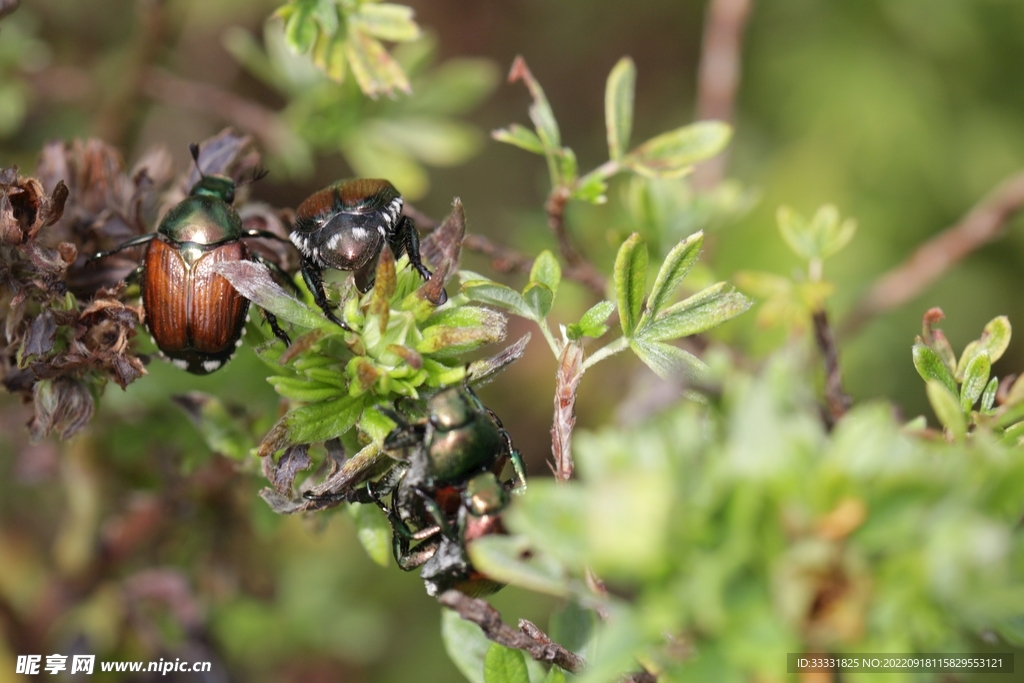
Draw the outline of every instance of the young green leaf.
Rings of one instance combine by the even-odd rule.
[[[785,242],[795,254],[806,260],[818,257],[818,246],[810,227],[805,218],[787,206],[779,206],[776,212],[776,219],[779,230]]]
[[[523,297],[526,303],[530,308],[536,320],[544,319],[549,313],[553,303],[554,295],[549,287],[542,283],[534,281],[529,283],[524,290]]]
[[[934,379],[927,379],[926,391],[929,401],[940,423],[956,438],[961,438],[966,434],[967,424],[967,419],[956,397],[941,381]]]
[[[605,322],[615,310],[615,304],[610,301],[602,301],[592,307],[583,315],[578,323],[569,325],[569,333],[571,338],[578,339],[584,336],[598,338],[604,335],[608,328]]]
[[[489,648],[485,656],[484,665],[484,683],[531,683],[522,651],[505,647],[494,642]]]
[[[505,129],[498,129],[491,132],[492,138],[498,141],[518,147],[527,151],[541,155],[545,153],[544,147],[539,137],[532,131],[519,124],[514,123]]]
[[[268,377],[267,381],[273,386],[276,392],[287,399],[305,403],[314,403],[344,394],[344,390],[332,384],[326,384],[306,378],[277,375]]]
[[[984,390],[989,380],[991,369],[991,362],[986,352],[981,352],[970,361],[965,369],[960,396],[961,406],[965,412],[969,412]]]
[[[636,148],[623,158],[623,164],[640,174],[665,177],[676,177],[689,172],[693,165],[716,155],[726,146],[731,135],[731,129],[727,124],[716,121],[702,121],[656,136]]]
[[[535,260],[530,272],[529,281],[542,283],[550,290],[553,296],[557,295],[558,288],[561,280],[561,269],[557,260],[549,250],[544,250]]]
[[[338,437],[352,428],[364,406],[364,400],[360,397],[352,397],[348,395],[294,408],[279,420],[265,436],[258,449],[258,454],[262,457],[268,456],[279,450],[293,445],[315,443]]]
[[[564,671],[559,666],[552,666],[548,671],[543,683],[565,683],[566,680]]]
[[[445,648],[451,660],[470,683],[484,683],[484,660],[491,643],[476,624],[462,619],[456,612],[448,609],[442,609],[441,633]]]
[[[350,513],[355,521],[359,541],[371,559],[380,566],[388,567],[392,553],[391,525],[376,505],[364,505],[353,503],[349,505]]]
[[[173,401],[184,409],[189,418],[197,428],[210,450],[240,461],[248,456],[254,444],[251,439],[245,432],[220,399],[200,392],[189,392],[188,394],[173,397]]]
[[[215,271],[229,281],[234,288],[245,298],[287,322],[307,328],[329,327],[339,328],[328,321],[324,317],[287,293],[274,280],[267,267],[260,263],[249,261],[228,261],[219,263],[213,266]]]
[[[682,240],[671,250],[660,268],[648,300],[649,316],[656,316],[668,302],[699,256],[703,243],[704,236],[702,230]]]
[[[521,294],[512,288],[487,280],[471,280],[463,283],[462,290],[469,299],[501,308],[521,317],[535,320],[534,313],[523,298]]]
[[[662,314],[652,319],[646,319],[636,332],[636,337],[648,341],[665,341],[699,333],[717,326],[747,310],[753,302],[726,283],[722,282],[708,287],[694,295],[664,310]]]
[[[1000,316],[990,321],[985,327],[982,335],[979,339],[968,344],[963,353],[957,366],[956,375],[958,379],[963,377],[967,366],[979,354],[986,353],[992,363],[996,362],[1004,353],[1009,344],[1012,331],[1010,323],[1006,316]]]
[[[954,396],[959,394],[957,384],[945,363],[935,351],[922,343],[917,343],[912,348],[914,366],[925,381],[938,381]]]
[[[606,203],[608,199],[606,195],[608,188],[607,182],[598,174],[590,173],[582,178],[577,184],[572,193],[572,198],[598,205]]]
[[[639,321],[646,287],[646,277],[648,261],[648,254],[646,245],[639,233],[633,233],[622,245],[618,252],[614,268],[614,278],[620,321],[624,333],[627,337],[632,335]]]
[[[666,343],[637,338],[629,339],[629,345],[639,359],[660,377],[667,380],[683,377],[694,380],[700,380],[706,375],[708,368],[702,361],[691,354],[679,348]]]
[[[612,70],[607,80],[605,96],[605,111],[607,136],[610,159],[617,160],[623,156],[629,144],[633,120],[636,68],[631,58],[623,57]]]
[[[358,11],[350,17],[351,24],[358,27],[362,30],[378,39],[394,42],[405,42],[414,40],[420,36],[420,30],[413,18],[414,13],[411,7],[396,4],[363,2],[358,5]]]
[[[468,552],[473,566],[493,579],[500,582],[518,586],[532,591],[565,597],[569,592],[569,585],[563,565],[549,555],[531,547],[529,542],[523,536],[492,535],[478,539],[469,547]],[[565,531],[556,526],[548,531],[554,534]]]
[[[364,32],[350,29],[348,39],[344,43],[344,51],[353,75],[362,91],[373,99],[382,94],[392,96],[396,90],[409,94],[411,90],[408,78],[400,66],[377,39]]]
[[[525,61],[521,56],[517,56],[514,61],[509,76],[509,82],[523,81],[527,87],[533,99],[533,103],[529,110],[530,117],[536,128],[538,136],[544,148],[549,154],[560,148],[560,135],[558,125],[553,112],[541,86],[529,70]]]
[[[984,413],[990,413],[993,408],[998,389],[999,382],[997,377],[992,377],[985,389],[982,395],[981,402],[981,411]]]

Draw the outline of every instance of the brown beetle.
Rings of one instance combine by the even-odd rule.
[[[232,206],[236,184],[231,178],[215,175],[202,175],[187,197],[168,212],[154,233],[133,238],[112,250],[95,254],[93,260],[139,245],[148,244],[143,264],[131,276],[140,278],[146,322],[155,344],[175,366],[195,374],[208,374],[225,365],[240,344],[250,302],[237,292],[229,282],[215,271],[215,264],[231,261],[257,260],[278,271],[276,265],[253,254],[241,240],[246,237],[261,237],[284,240],[271,232],[243,229],[241,219]],[[275,335],[287,345],[291,342],[270,312],[263,312]],[[190,148],[198,167],[199,148],[193,144]]]

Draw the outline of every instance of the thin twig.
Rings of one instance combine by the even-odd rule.
[[[466,234],[463,243],[463,248],[484,255],[491,259],[491,265],[494,270],[504,273],[513,272],[529,272],[534,260],[512,248],[498,244],[479,234]]]
[[[142,86],[145,94],[153,99],[168,105],[181,107],[220,118],[256,135],[267,148],[276,151],[284,149],[294,137],[291,131],[279,118],[275,112],[247,99],[208,83],[200,83],[180,78],[160,69],[150,68],[145,73]]]
[[[554,642],[530,622],[520,621],[521,630],[516,630],[502,621],[500,613],[486,601],[468,596],[456,590],[450,590],[441,594],[438,599],[441,604],[457,612],[461,618],[478,625],[488,639],[504,646],[524,651],[537,661],[552,663],[571,673],[578,674],[585,668],[586,662],[580,657]]]
[[[550,195],[545,206],[548,218],[548,224],[557,239],[560,251],[568,266],[567,270],[573,272],[573,278],[585,285],[603,299],[607,290],[606,278],[590,263],[573,243],[565,225],[565,209],[570,197],[569,189],[565,187],[557,187]]]
[[[733,119],[735,100],[741,76],[741,58],[743,34],[752,5],[752,0],[711,0],[707,8],[698,74],[696,115],[698,120],[714,119],[728,122]],[[724,176],[727,160],[727,151],[711,159],[698,165],[695,170],[693,180],[695,187],[702,190],[713,189]]]
[[[559,361],[554,398],[554,411],[553,424],[551,429],[553,462],[552,470],[557,481],[567,482],[572,478],[574,467],[571,446],[571,437],[575,422],[575,406],[577,391],[583,372],[583,346],[577,341],[567,341],[563,347]]]
[[[826,373],[824,391],[826,407],[826,421],[829,428],[835,425],[847,411],[851,402],[849,397],[843,390],[838,351],[826,311],[822,309],[813,313],[812,317],[817,345],[823,357]]]
[[[840,328],[840,337],[846,339],[855,334],[874,317],[908,302],[921,293],[953,265],[978,248],[1000,237],[1005,224],[1024,207],[1024,171],[1004,179],[1000,185],[967,213],[960,221],[921,245],[902,263],[881,276],[847,316]]]
[[[99,137],[116,146],[121,144],[134,115],[138,109],[137,105],[141,97],[146,69],[156,58],[163,41],[165,30],[164,7],[166,0],[138,0],[138,10],[140,14],[139,27],[132,57],[127,62],[128,73],[121,79],[122,86],[101,110],[97,126]]]

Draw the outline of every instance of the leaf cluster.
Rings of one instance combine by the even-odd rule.
[[[646,669],[669,680],[712,681],[776,676],[779,652],[924,652],[970,650],[965,634],[987,628],[1014,643],[1022,642],[1024,542],[1016,530],[1024,497],[1024,465],[1015,448],[984,431],[968,442],[947,443],[904,430],[888,404],[856,406],[829,434],[822,425],[807,376],[794,357],[778,356],[757,376],[713,362],[724,390],[720,402],[679,405],[631,430],[607,428],[577,436],[578,482],[533,481],[528,495],[517,501],[507,521],[515,536],[480,539],[469,550],[475,566],[503,581],[564,597],[608,615],[588,631],[585,682],[611,680],[642,663]],[[600,576],[620,598],[595,596],[583,582],[588,570]],[[579,624],[592,611],[577,608]]]

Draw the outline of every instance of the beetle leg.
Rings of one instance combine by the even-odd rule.
[[[526,477],[525,466],[521,456],[517,450],[511,450],[510,459],[516,476],[516,480],[511,491],[516,494],[520,494],[525,493],[527,486],[527,481]]]
[[[158,233],[152,233],[143,235],[130,239],[111,250],[98,252],[88,259],[87,262],[90,263],[96,260],[118,253],[123,250],[133,247],[148,243],[156,237]]]
[[[417,488],[415,490],[422,500],[425,508],[427,512],[434,521],[440,532],[445,536],[452,538],[452,529],[450,523],[445,517],[439,505],[424,491]]]
[[[291,342],[290,338],[279,325],[277,318],[274,314],[264,309],[260,308],[261,313],[271,328],[275,336],[284,343],[286,347],[290,346]]]
[[[285,283],[295,295],[300,295],[300,291],[298,287],[289,275],[277,263],[258,254],[251,254],[252,259],[267,267],[271,272],[279,277],[281,282]]]
[[[403,253],[407,253],[411,264],[425,281],[433,277],[431,271],[427,269],[421,260],[419,238],[413,220],[407,216],[402,216],[399,220],[395,231],[389,241],[396,258],[400,257]],[[440,298],[435,304],[442,305],[447,301],[447,294],[442,288]]]
[[[304,258],[302,261],[301,271],[305,282],[310,291],[313,295],[315,303],[319,306],[327,318],[347,331],[352,331],[351,327],[341,319],[337,317],[331,308],[324,289],[324,285],[321,271],[315,264]]]
[[[356,270],[353,275],[356,287],[362,295],[371,290],[375,282],[377,268],[379,260],[379,254],[378,257],[370,260],[367,264]]]

